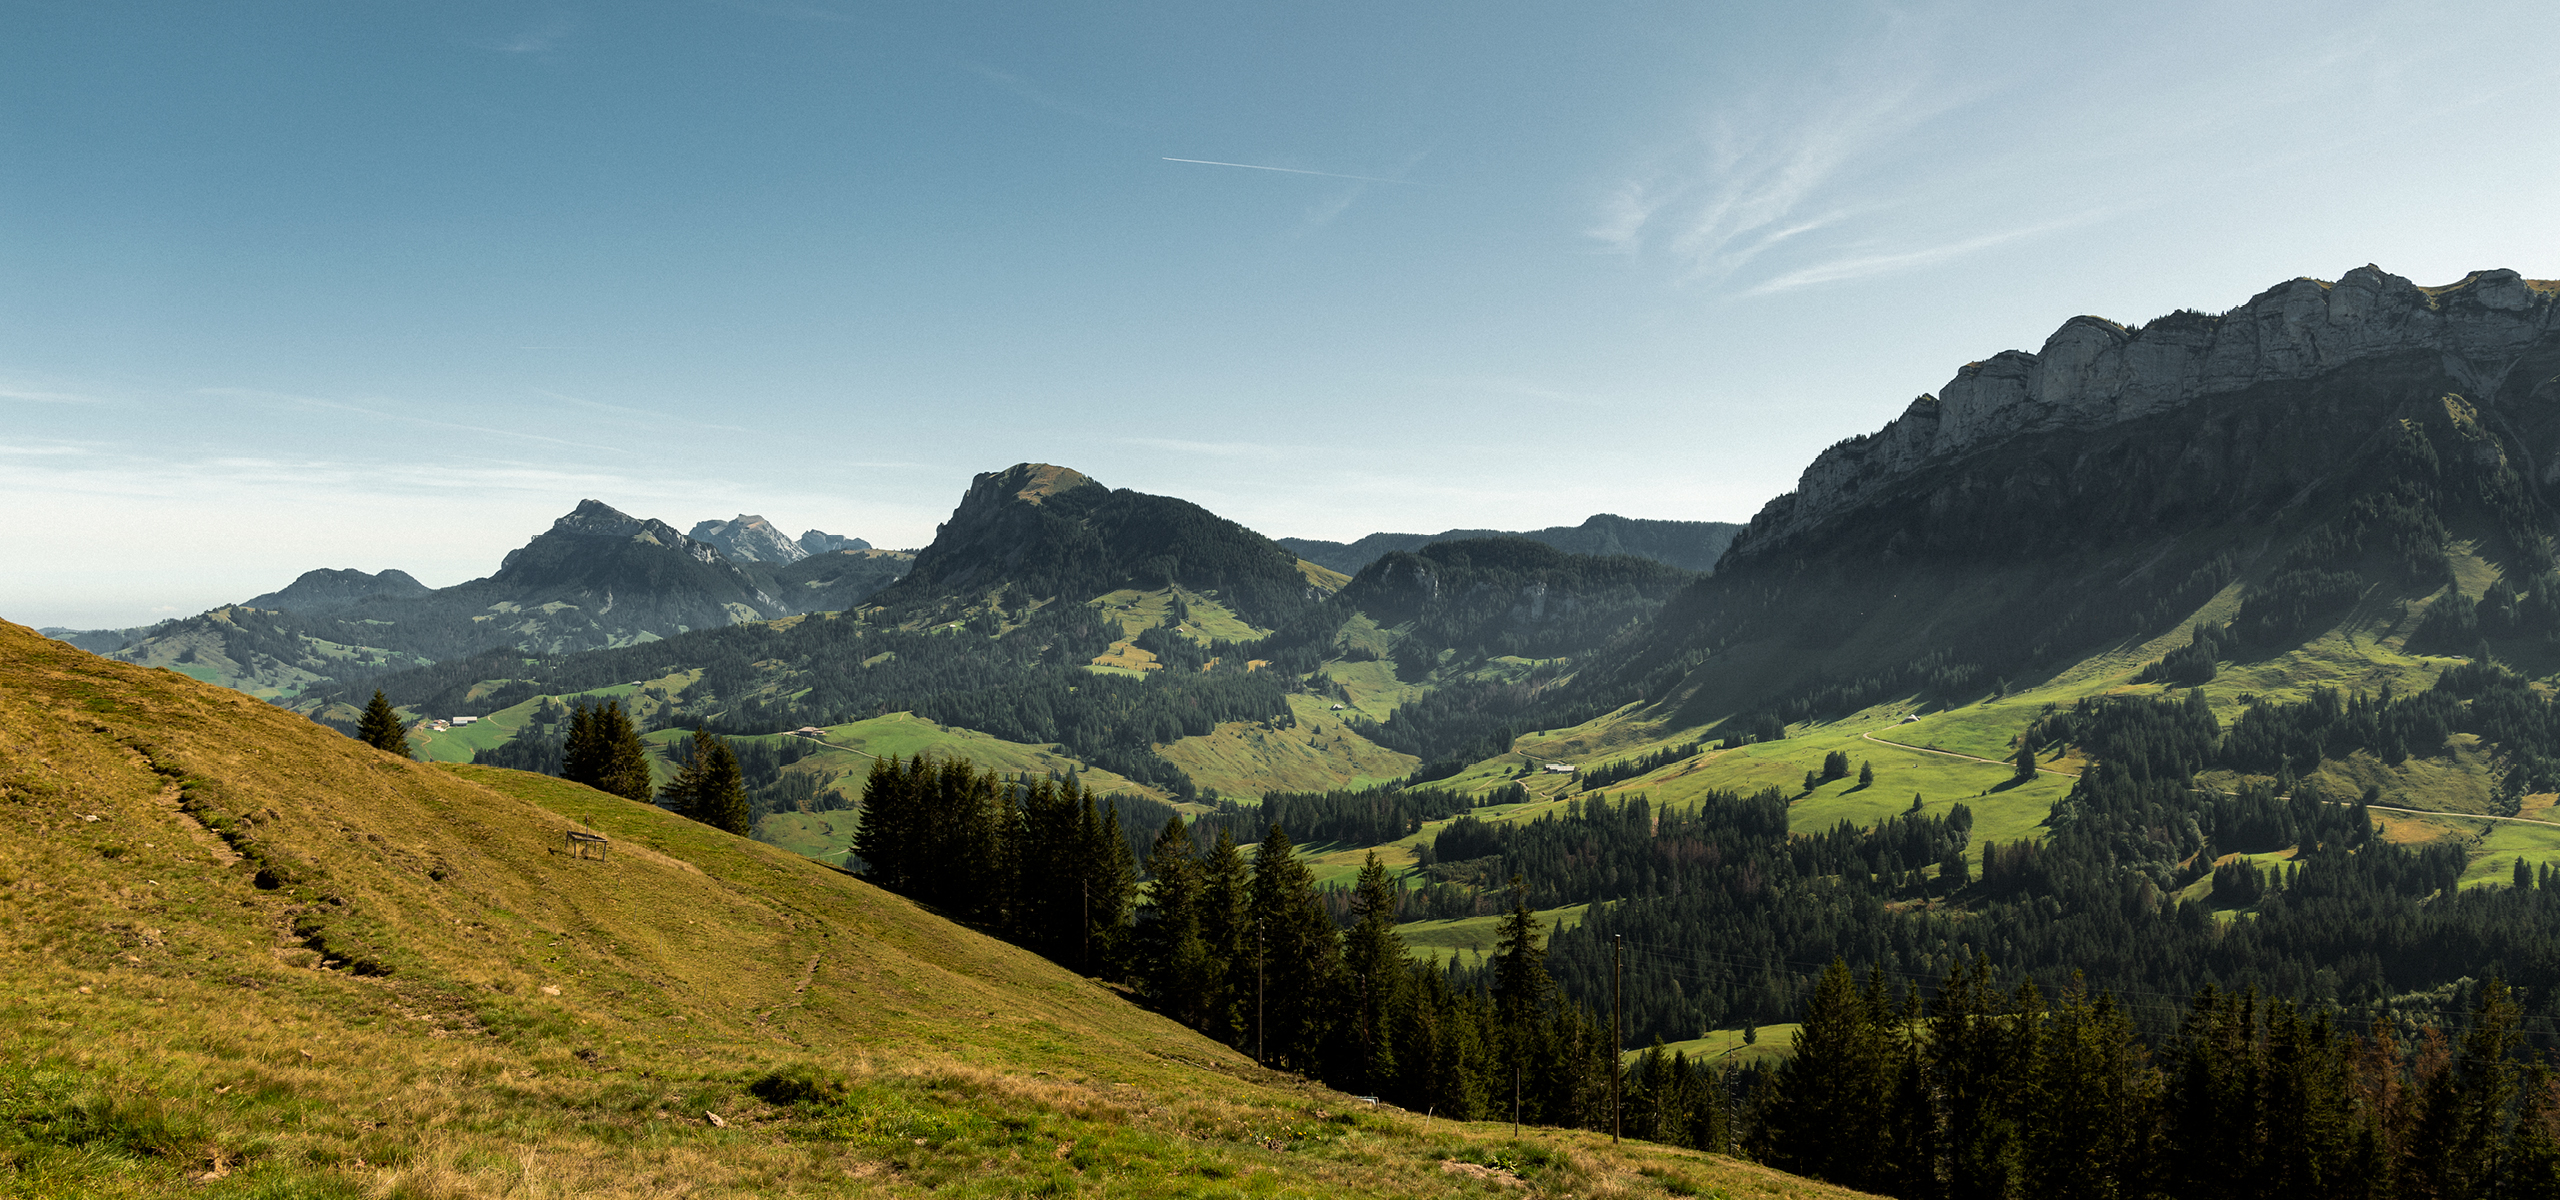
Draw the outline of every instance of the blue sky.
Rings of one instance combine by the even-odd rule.
[[[2546,56],[2560,29],[2553,5],[1535,4],[852,5],[820,0],[588,4],[0,4],[0,562],[0,616],[29,624],[123,625],[249,597],[314,566],[400,567],[437,586],[475,577],[585,496],[679,524],[749,512],[896,545],[922,545],[974,473],[1034,459],[1197,502],[1276,536],[1572,523],[1592,513],[1744,521],[1826,444],[1877,427],[1967,361],[2036,344],[2075,313],[2139,322],[2181,307],[2226,310],[2278,281],[2371,263],[2430,284],[2489,266],[2560,276],[2560,167]]]

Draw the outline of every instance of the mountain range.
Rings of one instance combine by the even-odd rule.
[[[195,616],[137,630],[48,632],[135,664],[165,666],[272,698],[296,696],[321,681],[353,679],[500,646],[533,653],[569,653],[673,636],[692,630],[853,607],[904,574],[914,555],[873,549],[860,540],[811,530],[799,541],[783,538],[758,516],[696,526],[712,540],[681,533],[663,521],[635,517],[588,499],[504,559],[490,576],[435,590],[396,569],[373,574],[347,569],[309,570],[286,587]]]
[[[2141,1089],[2139,1063],[2193,1050],[2194,995],[2256,994],[2327,1016],[2336,1061],[2408,1089],[2393,1048],[2496,1019],[2538,1053],[2560,1048],[2560,945],[2548,902],[2560,864],[2560,510],[2560,284],[2493,270],[2429,288],[2366,266],[2333,281],[2289,280],[2220,315],[2180,311],[2141,325],[2074,317],[2039,347],[1972,362],[1881,429],[1829,447],[1744,527],[1601,518],[1531,534],[1377,535],[1347,544],[1272,539],[1182,499],[1112,488],[1068,467],[1030,462],[976,476],[930,544],[911,555],[784,537],[758,516],[677,529],[588,500],[479,581],[433,590],[400,573],[313,572],[284,589],[131,639],[115,656],[254,687],[333,724],[379,687],[411,721],[411,749],[509,797],[563,785],[498,766],[560,773],[575,706],[612,700],[638,719],[654,773],[671,780],[704,734],[733,749],[758,839],[855,870],[864,778],[885,762],[974,762],[985,798],[1093,789],[1076,842],[1158,872],[1171,898],[1231,840],[1297,854],[1336,927],[1390,928],[1431,963],[1430,1003],[1495,1009],[1518,930],[1538,931],[1558,997],[1591,1008],[1625,997],[1625,1044],[1655,1040],[1725,1068],[1759,1060],[1764,1025],[1860,1019],[1878,1047],[1910,1025],[1911,1005],[1978,1004],[1955,1028],[2049,1028],[2111,992],[2094,1035]],[[1786,1124],[1798,1072],[1711,1075],[1771,1160],[1865,1186],[1905,1186]],[[218,703],[164,675],[45,662],[103,722]],[[1180,955],[1132,954],[1108,969],[1161,1006]],[[639,806],[613,818],[657,855],[685,845]],[[1925,1125],[1947,1093],[1912,1065],[1901,1095]],[[230,779],[198,738],[170,761],[181,777]],[[992,839],[1035,819],[1026,800],[982,805]],[[1306,1058],[1328,1080],[1376,1078],[1379,1062]],[[306,757],[318,730],[279,734],[269,712],[257,737]],[[2378,1147],[2406,1135],[2383,1114],[2349,1115]],[[1398,1045],[1413,1063],[1469,1062],[1462,1048]],[[1184,1018],[1241,1045],[1235,1013]],[[2413,1144],[2376,1171],[2427,1170]],[[1162,934],[1167,898],[1126,936]],[[124,732],[141,755],[179,732]],[[1829,962],[1875,972],[1860,993]],[[2061,1069],[2027,1048],[2016,1070]]]
[[[866,630],[966,627],[1005,641],[1081,648],[1069,666],[1143,674],[1194,654],[1146,632],[1158,625],[1203,648],[1229,642],[1285,670],[1289,689],[1341,690],[1372,659],[1392,676],[1374,708],[1348,706],[1360,743],[1430,760],[1472,756],[1518,728],[1566,725],[1634,703],[1667,727],[1848,713],[1896,695],[2022,686],[2214,616],[2271,653],[2350,611],[2392,604],[2395,645],[2444,648],[2493,577],[2520,596],[2548,566],[2545,468],[2560,470],[2551,290],[2505,271],[2426,289],[2366,266],[2332,283],[2293,280],[2221,316],[2182,311],[2139,326],[2075,317],[2032,353],[2011,351],[1968,365],[1881,430],[1828,448],[1747,526],[1601,517],[1531,533],[1377,534],[1346,544],[1266,537],[1183,500],[1110,488],[1068,467],[1030,463],[976,477],[930,545],[912,554],[872,550],[815,530],[794,541],[756,515],[696,524],[695,536],[587,500],[480,580],[431,591],[404,574],[314,571],[282,590],[126,641],[117,656],[333,704],[346,682],[502,647],[552,658],[817,613],[858,614]],[[694,685],[668,719],[843,718],[807,697],[869,694],[844,678],[776,665],[754,687]],[[990,720],[1008,735],[1061,742],[1048,719]],[[447,704],[473,691],[450,670],[420,675]],[[641,653],[655,674],[704,659],[677,647]],[[913,682],[870,704],[924,703]],[[2510,638],[2499,650],[2527,664],[2542,651]],[[1553,665],[1532,685],[1505,659]],[[1066,604],[1092,609],[1102,626],[1066,621]],[[803,700],[771,707],[793,678]]]

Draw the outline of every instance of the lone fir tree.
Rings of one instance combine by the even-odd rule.
[[[405,726],[383,692],[377,688],[359,721],[358,738],[371,746],[403,758],[414,758],[409,745]]]
[[[698,822],[744,837],[751,831],[752,815],[739,760],[727,741],[697,729],[693,739],[691,760],[658,795],[659,804]]]

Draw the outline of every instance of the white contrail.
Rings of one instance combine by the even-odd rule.
[[[1164,157],[1162,161],[1222,166],[1370,182],[1404,184],[1410,181],[1341,174],[1318,171],[1250,164],[1168,157]]]

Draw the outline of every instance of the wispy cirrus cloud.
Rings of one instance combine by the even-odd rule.
[[[573,24],[564,16],[493,43],[489,43],[487,48],[504,54],[519,55],[542,53],[552,49],[573,32]]]
[[[1944,79],[1930,50],[1937,38],[1927,22],[1905,18],[1884,37],[1845,55],[1816,77],[1792,79],[1720,105],[1698,118],[1682,141],[1606,187],[1585,234],[1612,253],[1667,257],[1690,279],[1730,279],[1765,254],[1898,204],[1892,185],[1878,186],[1873,176],[1919,129],[1989,95],[1988,86]]]
[[[750,427],[701,421],[667,414],[657,411],[616,404],[543,389],[533,389],[536,394],[588,410],[609,413],[657,423],[682,425],[688,427],[742,433],[758,432]]]
[[[980,63],[965,63],[967,70],[982,80],[1035,106],[1082,120],[1123,128],[1137,128],[1137,122],[1081,102],[1062,97],[1022,76]]]
[[[370,404],[239,387],[209,387],[196,389],[197,394],[365,416],[381,421],[457,431],[492,437],[617,453],[622,448],[590,442],[554,437],[521,430],[465,423],[421,414],[404,405],[387,407]]]
[[[1232,441],[1216,442],[1161,438],[1127,438],[1121,440],[1126,444],[1179,454],[1229,458],[1283,459],[1302,453],[1302,448],[1268,443]]]
[[[2105,206],[2068,217],[1911,250],[1845,255],[1782,273],[1747,289],[1744,295],[1766,295],[1829,283],[1849,281],[1946,262],[2001,245],[2095,223],[2123,212],[2126,206]]]

